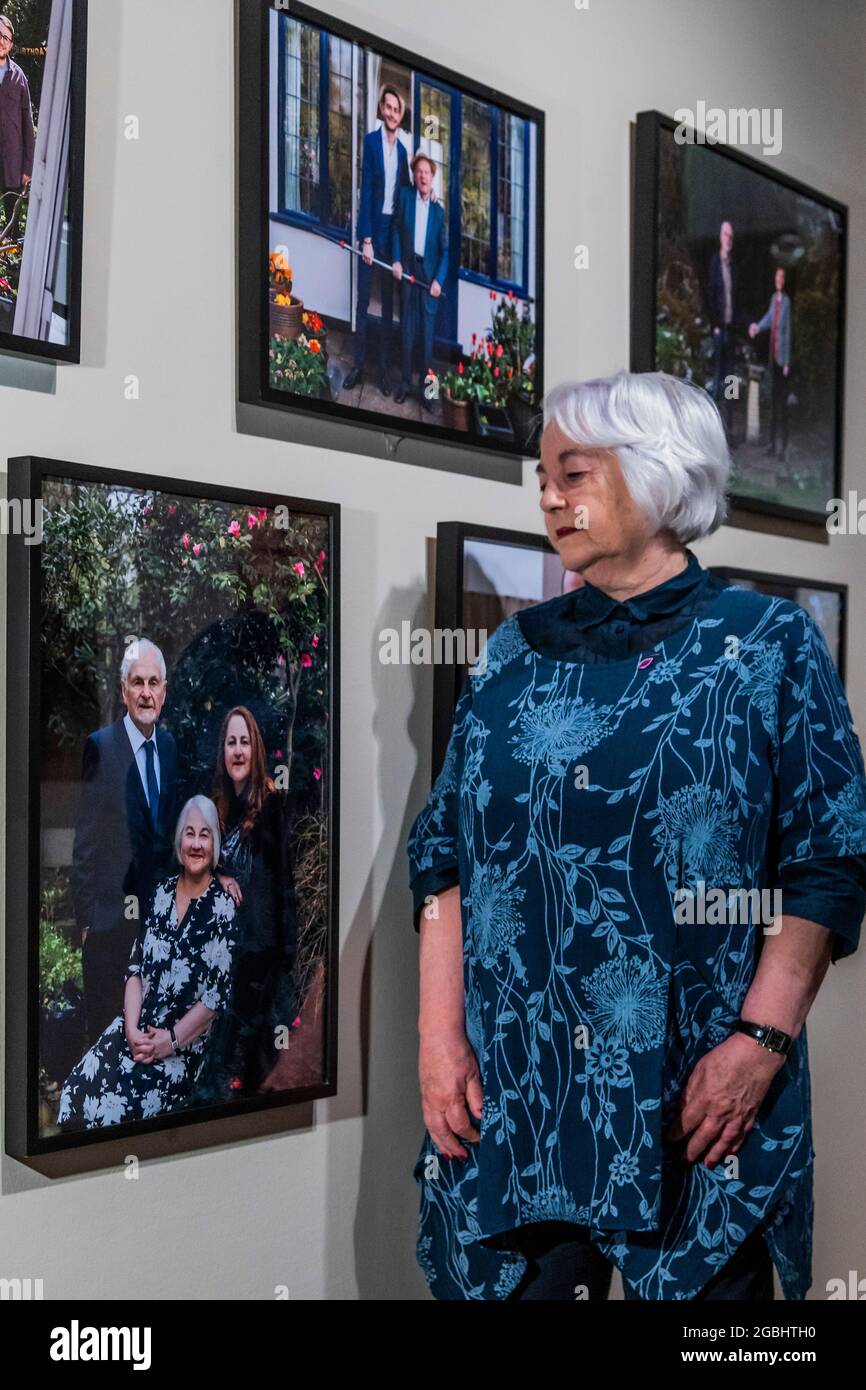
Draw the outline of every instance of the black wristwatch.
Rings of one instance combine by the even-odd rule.
[[[787,1056],[793,1044],[793,1038],[781,1030],[773,1027],[760,1025],[753,1022],[740,1020],[737,1025],[737,1030],[747,1034],[755,1039],[760,1045],[768,1050]]]

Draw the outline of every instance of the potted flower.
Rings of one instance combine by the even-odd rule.
[[[302,331],[308,339],[315,339],[319,343],[325,362],[328,358],[327,341],[328,329],[320,315],[313,310],[304,310],[302,314]]]
[[[447,373],[443,379],[443,421],[446,427],[468,433],[470,426],[470,405],[472,397],[472,384],[470,374],[461,360],[456,369]]]
[[[303,395],[328,398],[330,393],[324,356],[319,341],[301,334],[297,339],[287,340],[278,335],[271,338],[269,354],[270,381],[275,388]]]
[[[269,300],[270,332],[272,337],[278,336],[289,339],[297,339],[302,332],[303,302],[292,294],[292,269],[285,257],[279,252],[272,252],[269,258]]]

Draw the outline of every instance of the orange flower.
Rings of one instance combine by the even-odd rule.
[[[309,349],[311,353],[317,354],[321,352],[321,347],[317,339],[312,339],[309,343]]]

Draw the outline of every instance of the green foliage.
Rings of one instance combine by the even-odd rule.
[[[162,649],[168,666],[168,693],[162,722],[174,732],[198,791],[211,780],[204,762],[213,758],[218,725],[230,704],[247,703],[261,719],[272,764],[288,764],[293,788],[301,771],[301,787],[318,802],[321,791],[313,774],[325,754],[328,669],[329,594],[326,519],[135,489],[52,480],[47,484],[42,563],[42,641],[44,718],[52,740],[79,747],[92,728],[109,723],[120,712],[118,670],[125,647],[136,637],[148,637]],[[301,767],[292,765],[297,751]]]
[[[278,389],[290,391],[296,394],[318,397],[327,381],[326,363],[320,342],[314,338],[308,339],[303,335],[295,340],[275,336],[270,339],[270,377],[272,385]]]
[[[56,914],[66,890],[61,882],[44,882],[41,891],[39,931],[39,982],[40,1002],[43,1006],[54,1005],[56,1012],[72,1007],[71,990],[83,991],[82,954],[80,947],[73,947],[56,926]]]

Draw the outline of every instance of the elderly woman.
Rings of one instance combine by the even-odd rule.
[[[64,1129],[96,1128],[176,1111],[189,1104],[205,1057],[212,1021],[229,1002],[233,951],[236,943],[235,905],[213,872],[220,855],[220,826],[216,807],[210,799],[199,795],[186,802],[177,823],[174,848],[182,871],[158,883],[131,954],[123,996],[123,1009],[71,1071],[62,1089],[57,1123]]]
[[[663,374],[622,375],[558,388],[547,398],[538,479],[547,532],[566,568],[582,573],[584,586],[511,616],[496,630],[462,691],[443,768],[409,836],[411,880],[420,935],[420,1084],[427,1131],[414,1173],[422,1191],[418,1257],[435,1296],[444,1299],[606,1299],[614,1263],[621,1270],[627,1299],[772,1299],[774,1262],[787,1299],[803,1299],[811,1281],[812,1141],[805,1019],[830,962],[855,950],[866,900],[866,775],[845,694],[820,630],[796,603],[736,588],[705,570],[688,546],[723,523],[730,461],[718,411],[702,390]]]

